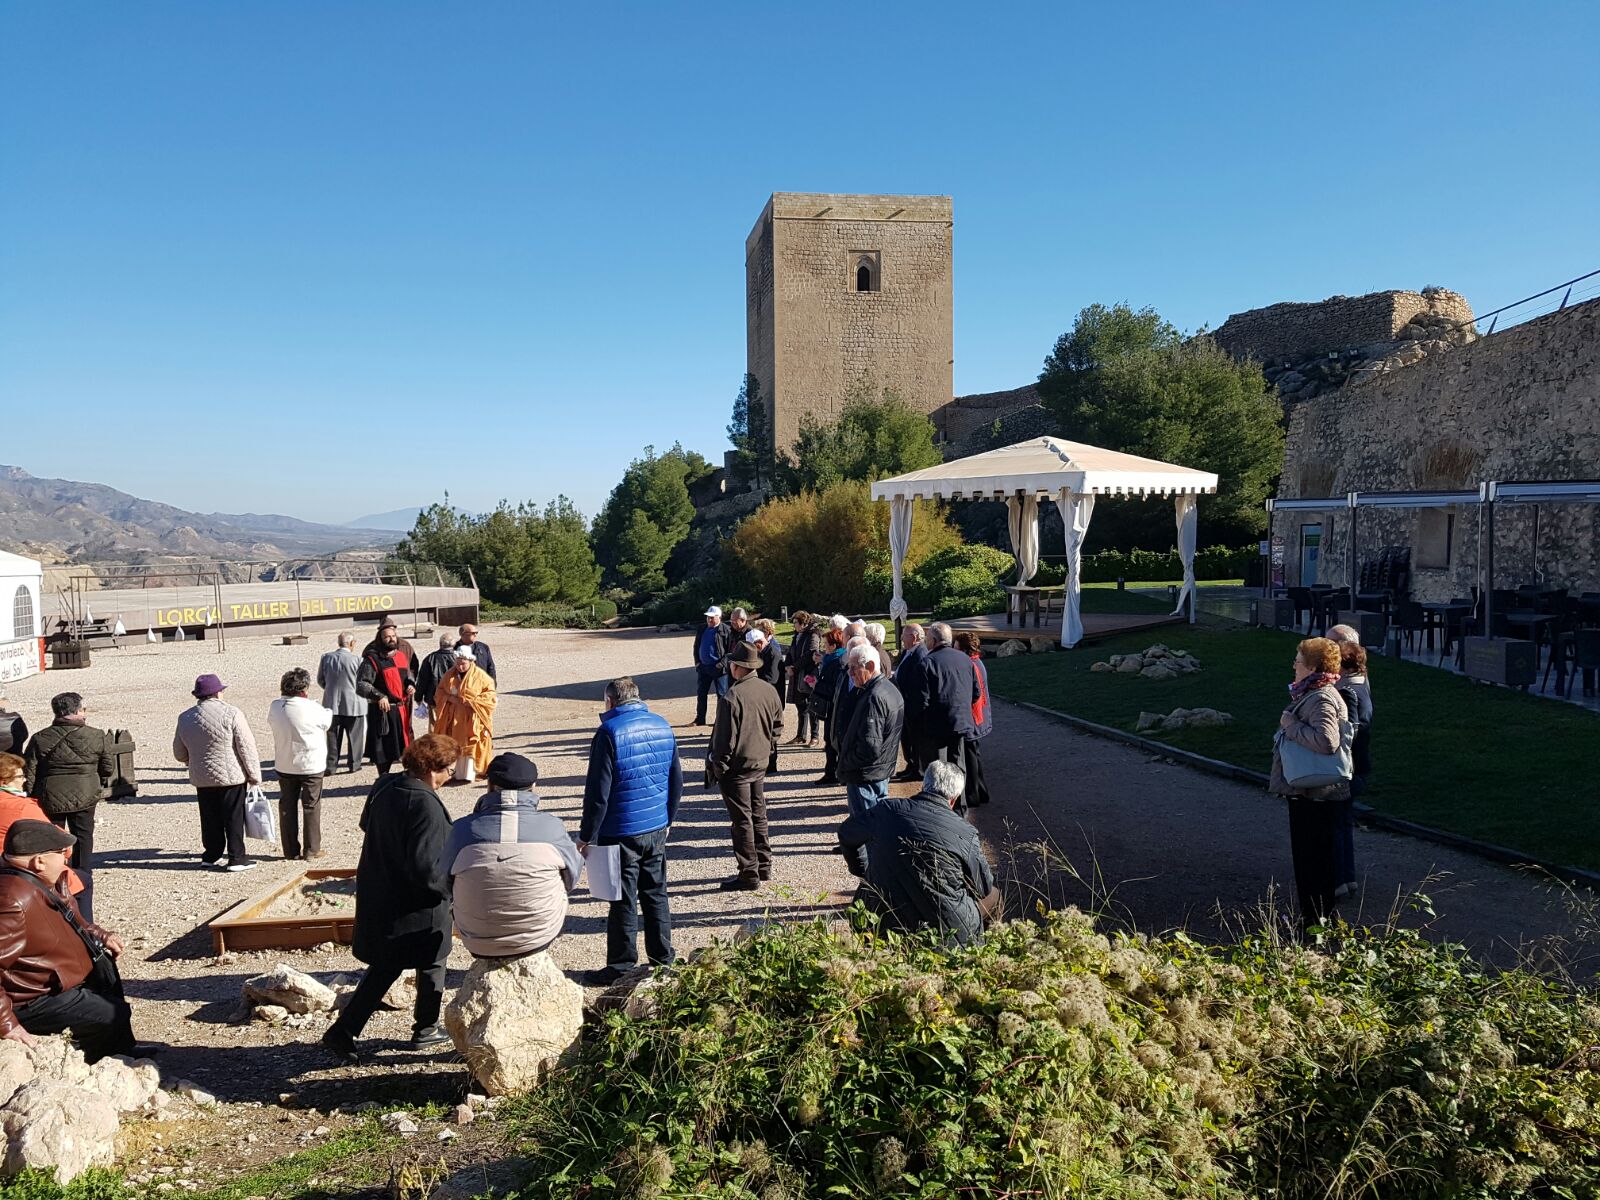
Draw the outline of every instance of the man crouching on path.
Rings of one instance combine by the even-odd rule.
[[[720,883],[723,890],[758,890],[761,882],[770,878],[771,858],[764,788],[767,769],[781,720],[782,702],[774,687],[756,674],[762,666],[761,656],[753,645],[743,644],[736,649],[729,668],[733,681],[718,711],[707,762],[710,774],[718,783],[732,823],[732,839],[738,874]]]
[[[605,688],[605,708],[591,746],[578,844],[580,854],[595,847],[619,846],[620,898],[610,904],[607,922],[607,966],[585,973],[583,981],[590,986],[607,985],[638,965],[637,926],[642,910],[646,951],[650,965],[666,965],[673,961],[665,850],[671,823],[675,818],[682,790],[682,775],[675,737],[666,719],[648,709],[634,681],[626,676],[612,680]]]
[[[76,838],[46,821],[20,820],[11,825],[4,842],[4,863],[0,865],[0,1037],[31,1044],[36,1036],[68,1031],[90,1064],[107,1055],[131,1053],[134,1048],[130,1008],[123,995],[115,960],[124,949],[121,939],[84,920],[62,881],[67,871],[67,854]]]
[[[518,957],[547,949],[561,933],[568,910],[568,895],[578,880],[583,862],[561,818],[539,809],[536,764],[521,755],[503,752],[489,762],[486,773],[489,791],[478,800],[473,812],[453,822],[441,863],[451,882],[454,924],[465,947],[476,957]]]

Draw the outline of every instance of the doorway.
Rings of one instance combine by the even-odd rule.
[[[1300,586],[1309,587],[1317,584],[1322,536],[1322,525],[1318,523],[1300,525]]]

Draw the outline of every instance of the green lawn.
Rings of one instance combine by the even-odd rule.
[[[1470,681],[1423,665],[1374,656],[1370,666],[1376,711],[1373,738],[1374,773],[1363,800],[1389,814],[1504,845],[1559,864],[1600,869],[1600,793],[1593,762],[1600,745],[1600,716],[1567,704]],[[1169,712],[1176,707],[1213,707],[1234,715],[1230,726],[1146,735],[1171,745],[1262,772],[1270,767],[1271,739],[1287,695],[1296,635],[1272,630],[1173,626],[1096,643],[1074,651],[994,660],[988,664],[993,692],[1005,698],[1027,701],[1131,732],[1141,711]],[[1203,664],[1203,671],[1164,682],[1089,671],[1090,663],[1160,642],[1192,652]],[[1120,601],[1140,598],[1101,592]]]

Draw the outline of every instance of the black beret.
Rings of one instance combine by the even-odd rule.
[[[18,820],[11,825],[4,842],[3,853],[7,856],[22,858],[53,851],[66,849],[74,845],[77,839],[71,834],[46,821],[32,820]]]
[[[536,764],[524,756],[513,753],[501,753],[491,760],[486,773],[488,781],[492,786],[507,790],[523,790],[536,785],[538,775]]]

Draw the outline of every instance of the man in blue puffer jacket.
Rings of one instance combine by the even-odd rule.
[[[643,913],[646,954],[651,965],[672,963],[671,922],[666,883],[666,844],[682,791],[682,775],[675,737],[666,719],[648,710],[633,679],[624,676],[608,683],[605,692],[606,707],[591,746],[578,844],[580,854],[593,846],[620,846],[621,897],[610,905],[607,930],[607,964],[603,969],[586,973],[584,982],[590,985],[607,985],[637,965],[638,914]]]

